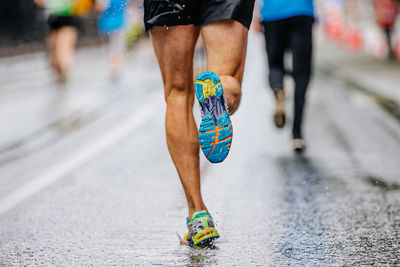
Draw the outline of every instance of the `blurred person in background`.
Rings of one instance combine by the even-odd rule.
[[[96,2],[96,6],[97,10],[101,11],[98,23],[98,29],[100,33],[109,36],[109,50],[108,63],[110,68],[111,74],[111,79],[114,80],[118,79],[119,70],[122,64],[123,64],[125,48],[126,48],[126,40],[124,37],[124,26],[126,26],[126,22],[128,6],[130,1],[128,0],[102,0]]]
[[[49,30],[47,40],[50,53],[50,63],[57,75],[59,82],[64,83],[67,81],[68,72],[73,62],[75,52],[75,48],[78,36],[78,31],[80,24],[80,15],[84,14],[91,9],[94,0],[34,0],[38,6],[46,8],[50,13],[48,21]]]
[[[246,55],[248,31],[253,15],[254,0],[226,0],[222,1],[208,0],[195,1],[191,0],[170,0],[166,1],[152,0],[144,0],[144,20],[146,29],[150,34],[163,79],[165,98],[167,106],[166,115],[166,136],[168,149],[179,176],[187,200],[188,216],[186,222],[189,231],[181,241],[191,246],[207,246],[213,240],[219,237],[212,218],[203,201],[201,191],[199,148],[201,148],[208,161],[215,163],[222,162],[227,156],[229,152],[233,134],[232,124],[229,116],[237,110],[241,97],[241,86]],[[207,71],[199,74],[196,80],[193,79],[193,60],[195,47],[200,34],[206,51],[207,63]],[[196,123],[193,115],[194,95],[195,93],[201,108],[201,121],[199,131],[196,130]],[[231,235],[239,229],[232,229]],[[161,224],[164,218],[160,218]]]
[[[400,6],[400,1],[396,0],[373,0],[373,4],[376,20],[378,24],[385,34],[387,43],[388,51],[388,58],[392,58],[394,57],[392,41],[392,34],[395,23],[400,9],[399,4]]]
[[[303,114],[305,102],[305,97],[311,75],[312,43],[312,26],[314,22],[314,7],[313,0],[260,0],[260,17],[266,42],[266,49],[268,57],[269,73],[269,83],[276,100],[274,119],[275,126],[282,129],[286,123],[285,106],[285,95],[284,80],[285,70],[284,61],[285,53],[290,51],[292,55],[292,76],[295,84],[294,93],[294,118],[292,131],[293,145],[294,152],[303,152],[305,148],[305,143],[303,139],[302,128]]]

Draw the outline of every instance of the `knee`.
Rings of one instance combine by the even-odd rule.
[[[192,85],[189,84],[182,80],[177,79],[172,82],[167,82],[164,84],[165,92],[165,100],[167,104],[173,102],[179,102],[183,101],[187,102],[188,99],[193,98]]]

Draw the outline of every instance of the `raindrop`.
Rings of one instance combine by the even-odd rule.
[[[183,3],[182,7],[185,8],[185,5]]]
[[[180,19],[180,16],[178,16],[178,19]]]

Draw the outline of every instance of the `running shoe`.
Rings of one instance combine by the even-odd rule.
[[[274,117],[274,122],[276,127],[279,128],[283,128],[285,124],[286,120],[285,111],[285,91],[281,89],[282,90],[276,90],[275,93],[276,103]]]
[[[215,228],[211,215],[205,210],[201,210],[193,213],[192,218],[190,221],[187,218],[187,224],[189,232],[185,234],[184,239],[190,247],[209,247],[213,240],[219,238],[219,234]]]
[[[294,152],[298,153],[299,154],[303,153],[306,148],[304,140],[300,138],[297,138],[293,139],[293,148]]]
[[[226,101],[224,95],[222,85],[220,79],[216,73],[210,71],[206,71],[198,75],[195,84],[195,92],[201,108],[201,113],[202,119],[199,130],[199,141],[201,149],[208,160],[213,163],[218,163],[223,161],[228,155],[231,145],[233,134],[233,128],[225,105]]]

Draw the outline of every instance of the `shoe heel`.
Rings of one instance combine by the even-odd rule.
[[[195,93],[197,98],[200,103],[203,103],[205,99],[204,97],[203,90],[203,85],[200,81],[196,80],[195,87]]]
[[[200,103],[203,103],[208,96],[213,95],[215,95],[217,99],[221,98],[223,95],[223,90],[220,79],[216,73],[210,71],[206,71],[198,75],[196,79],[195,86],[195,93],[197,98]]]

